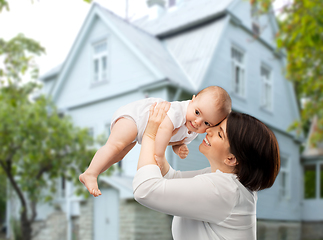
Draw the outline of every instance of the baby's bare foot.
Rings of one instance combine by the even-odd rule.
[[[79,179],[82,184],[86,187],[90,194],[91,194],[95,197],[101,195],[101,191],[98,189],[97,178],[97,177],[86,173],[86,172],[84,173],[79,175]]]

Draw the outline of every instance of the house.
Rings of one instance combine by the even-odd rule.
[[[316,115],[311,123],[311,127],[309,132],[309,136],[301,159],[303,164],[304,176],[304,197],[302,211],[302,220],[303,236],[307,239],[323,239],[323,144],[318,142],[315,146],[311,141],[311,137],[318,129],[318,119]]]
[[[290,124],[300,117],[297,103],[292,84],[285,79],[283,70],[286,63],[285,55],[277,49],[275,38],[278,27],[273,13],[261,15],[257,14],[257,6],[243,0],[148,0],[149,12],[147,16],[132,22],[124,20],[94,2],[64,63],[41,77],[44,86],[43,92],[51,96],[61,111],[71,116],[74,122],[81,127],[87,127],[94,136],[108,131],[112,115],[121,105],[148,97],[160,97],[170,101],[184,100],[189,99],[200,90],[211,85],[218,85],[227,90],[232,98],[234,111],[247,113],[258,118],[273,130],[279,142],[282,163],[280,173],[273,187],[259,192],[257,209],[258,225],[258,240],[285,239],[301,239],[301,228],[304,215],[302,166],[300,159],[299,147],[302,142],[296,134],[287,130]],[[132,193],[132,179],[135,173],[140,149],[138,144],[121,162],[122,172],[109,177],[101,177],[100,182],[102,196],[85,200],[73,196],[73,186],[68,183],[56,199],[56,209],[44,205],[35,227],[40,233],[51,232],[66,233],[66,239],[96,240],[109,239],[171,239],[170,227],[171,217],[145,208],[134,201]],[[181,160],[168,149],[166,155],[173,168],[181,170],[189,170],[200,169],[208,166],[208,161],[198,151],[198,146],[204,136],[200,136],[189,145],[190,153],[187,159]],[[45,234],[39,234],[35,239],[44,239]]]

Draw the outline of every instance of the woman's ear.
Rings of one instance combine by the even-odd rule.
[[[233,167],[237,165],[238,165],[238,163],[235,156],[232,154],[231,154],[225,159],[224,163],[229,166]]]

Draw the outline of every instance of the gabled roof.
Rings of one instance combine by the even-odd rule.
[[[98,6],[105,14],[109,21],[111,21],[114,25],[127,40],[133,44],[135,48],[139,50],[150,63],[159,70],[163,77],[168,79],[173,82],[190,91],[194,91],[195,90],[194,86],[190,83],[188,79],[183,73],[178,66],[161,41],[155,37],[148,33],[140,29],[121,18],[116,15],[110,11],[98,5]]]
[[[221,18],[215,21],[210,22],[201,26],[167,38],[163,40],[166,44],[167,48],[174,58],[178,63],[187,76],[199,91],[202,82],[209,68],[212,59],[215,53],[227,24],[229,23],[229,16]]]
[[[195,92],[196,90],[190,81],[183,73],[162,43],[158,39],[153,36],[130,24],[110,11],[102,7],[98,3],[93,3],[91,8],[77,37],[63,65],[59,74],[59,77],[53,86],[51,93],[55,101],[64,83],[70,68],[74,62],[77,54],[82,46],[83,39],[90,30],[92,22],[94,22],[96,17],[103,21],[120,39],[139,59],[155,76],[155,80],[153,81],[168,80],[173,85],[177,86],[184,89],[189,92]]]
[[[156,19],[152,20],[147,16],[138,20],[132,23],[153,35],[161,37],[167,35],[195,26],[207,21],[224,15],[226,10],[235,0],[189,0],[182,4],[172,11],[169,11]]]
[[[59,65],[53,68],[47,72],[45,74],[41,75],[39,79],[45,81],[57,75],[58,75],[61,70],[63,64],[59,64]]]
[[[121,199],[133,199],[133,190],[132,185],[133,177],[122,176],[118,176],[114,175],[116,176],[104,177],[100,177],[100,181],[104,182],[105,183],[118,190],[119,191],[119,195]]]

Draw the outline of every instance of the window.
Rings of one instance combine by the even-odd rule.
[[[88,135],[90,136],[91,140],[90,145],[93,146],[94,144],[94,129],[92,128],[88,128]]]
[[[252,30],[255,36],[256,34],[256,36],[260,35],[260,29],[259,16],[260,10],[259,12],[259,7],[257,3],[258,2],[254,2],[251,6],[251,12],[252,26]]]
[[[278,233],[278,240],[287,240],[288,238],[288,231],[286,227],[280,227]]]
[[[64,176],[63,176],[57,179],[57,192],[58,198],[65,198],[66,181],[66,180]]]
[[[105,134],[107,138],[109,137],[111,132],[110,127],[111,127],[111,123],[107,123],[106,125],[105,123]]]
[[[304,198],[307,199],[311,199],[316,198],[316,165],[305,165],[304,168]]]
[[[265,109],[270,110],[272,110],[272,86],[271,73],[270,69],[264,66],[261,66],[261,70],[262,88],[262,105]]]
[[[258,226],[258,223],[257,226],[257,240],[265,240],[266,236],[266,227],[262,225],[263,226]]]
[[[280,196],[284,198],[288,198],[289,196],[289,163],[289,159],[285,157],[281,157],[281,161],[280,178]]]
[[[244,56],[243,52],[234,47],[231,49],[232,67],[232,86],[233,92],[241,96],[244,96],[244,84],[245,86],[244,79],[244,64],[243,66],[244,60]]]
[[[93,45],[93,74],[94,72],[93,80],[94,82],[98,82],[102,81],[107,80],[108,57],[108,50],[107,41],[102,41]]]

